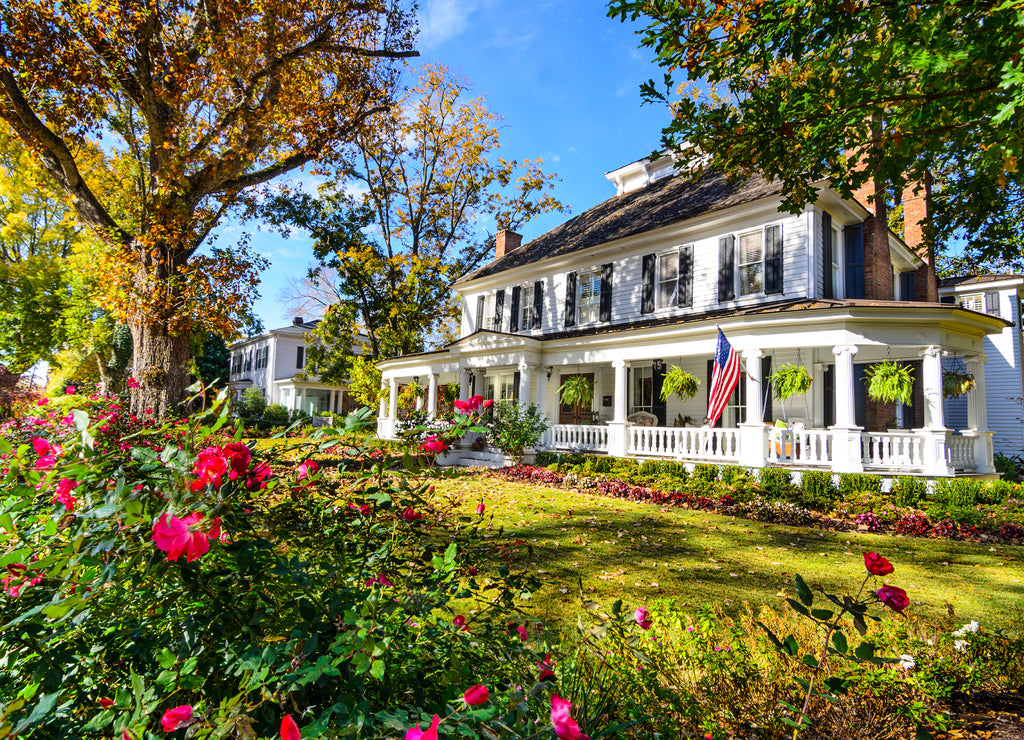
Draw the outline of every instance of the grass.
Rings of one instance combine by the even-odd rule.
[[[549,585],[531,598],[533,616],[566,624],[574,623],[581,604],[580,581],[584,598],[606,605],[619,598],[631,609],[665,597],[695,608],[706,603],[740,606],[744,603],[782,606],[784,595],[792,595],[792,576],[799,572],[810,585],[819,584],[830,590],[857,589],[864,575],[863,551],[876,551],[892,561],[897,571],[885,580],[907,590],[912,602],[906,613],[930,619],[951,619],[958,624],[974,619],[989,627],[1010,623],[1024,605],[1024,548],[862,533],[822,531],[813,528],[770,524],[740,518],[613,499],[585,493],[507,481],[486,473],[460,472],[435,483],[436,495],[461,499],[460,510],[471,515],[481,498],[486,504],[487,546],[482,553],[481,571],[505,561],[534,569]]]

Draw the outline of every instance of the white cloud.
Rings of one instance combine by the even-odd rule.
[[[430,48],[458,35],[465,29],[469,17],[476,8],[476,3],[463,0],[428,0],[421,11],[419,19],[420,31],[420,41],[423,47]]]

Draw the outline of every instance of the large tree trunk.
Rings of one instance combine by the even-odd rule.
[[[186,368],[189,357],[189,335],[184,332],[177,335],[171,334],[166,325],[134,319],[128,323],[134,340],[132,368],[133,375],[140,387],[131,389],[130,404],[131,413],[141,417],[149,411],[160,419],[185,412],[180,404],[185,400],[188,374]]]

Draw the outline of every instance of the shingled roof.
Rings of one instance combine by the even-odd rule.
[[[940,288],[954,287],[959,285],[980,284],[1024,277],[1020,275],[1011,273],[1004,274],[993,274],[971,275],[942,278],[939,283]]]
[[[779,194],[782,187],[757,175],[733,180],[719,172],[711,171],[693,179],[681,174],[659,180],[637,190],[614,196],[549,231],[519,248],[461,278],[460,283],[492,275],[554,257],[561,256],[630,236],[650,231],[702,215]]]

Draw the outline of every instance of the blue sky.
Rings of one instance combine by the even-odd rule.
[[[420,62],[439,61],[464,76],[472,83],[474,95],[484,95],[489,109],[504,116],[501,156],[512,159],[543,158],[545,171],[559,176],[554,193],[575,215],[615,194],[613,185],[604,178],[604,173],[649,154],[657,145],[668,114],[664,108],[640,104],[639,85],[662,74],[650,60],[650,50],[640,50],[634,27],[607,17],[605,4],[583,0],[553,0],[537,3],[502,0],[423,0],[420,12]],[[304,274],[312,258],[311,243],[302,237],[285,239],[249,223],[241,227],[252,234],[254,248],[272,262],[264,276],[256,312],[270,329],[292,322],[278,294],[289,279]],[[527,241],[550,229],[569,216],[554,214],[532,221],[523,231]],[[222,245],[239,226],[229,225],[221,239]]]

